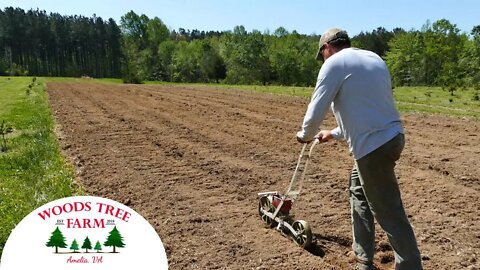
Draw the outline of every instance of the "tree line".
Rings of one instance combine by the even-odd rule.
[[[171,31],[160,18],[137,14],[131,11],[121,17],[118,25],[112,18],[105,22],[101,17],[64,16],[39,10],[25,11],[19,8],[8,7],[0,11],[0,75],[64,76],[71,77],[81,76],[123,78],[125,82],[139,83],[145,80],[154,80],[172,82],[222,82],[232,84],[271,84],[297,86],[313,86],[321,63],[314,59],[318,47],[319,35],[306,35],[280,27],[272,32],[248,31],[242,26],[237,26],[231,31],[206,31],[180,29]],[[427,22],[420,30],[396,28],[390,31],[380,27],[370,32],[363,32],[352,37],[352,46],[374,51],[385,60],[390,69],[394,85],[427,85],[447,87],[451,89],[462,87],[478,87],[480,83],[480,26],[474,27],[469,34],[463,33],[452,23],[444,18],[433,23]]]
[[[7,75],[58,76],[76,76],[88,75],[96,77],[122,77],[122,47],[121,43],[122,35],[119,27],[113,19],[107,21],[95,16],[88,18],[81,16],[65,16],[55,13],[48,14],[44,11],[38,10],[30,10],[26,12],[19,8],[10,7],[0,11],[0,74]]]

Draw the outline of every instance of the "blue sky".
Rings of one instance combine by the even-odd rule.
[[[158,17],[172,30],[178,28],[221,31],[226,30],[231,30],[238,25],[244,25],[248,32],[254,29],[263,32],[267,30],[271,32],[281,26],[290,31],[294,30],[303,34],[321,34],[325,29],[336,26],[347,30],[352,36],[364,31],[370,32],[378,27],[383,26],[389,31],[396,27],[401,27],[406,30],[415,29],[419,30],[428,20],[432,23],[440,19],[447,19],[454,24],[463,32],[469,33],[473,27],[480,24],[480,0],[472,0],[359,0],[328,1],[318,0],[156,0],[83,0],[79,1],[59,0],[0,0],[0,8],[11,7],[19,7],[26,10],[39,8],[48,12],[55,12],[65,15],[82,15],[90,17],[94,14],[105,19],[112,18],[119,23],[121,16],[132,10],[138,14],[144,14],[151,18]]]

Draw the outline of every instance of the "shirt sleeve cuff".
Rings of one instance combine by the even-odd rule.
[[[331,132],[331,133],[334,138],[334,139],[338,140],[342,140],[344,139],[344,135],[341,129],[339,128],[341,127],[338,127],[334,128]]]

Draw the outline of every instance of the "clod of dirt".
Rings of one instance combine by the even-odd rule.
[[[194,218],[188,221],[191,223],[208,223],[211,221],[207,218],[196,217],[198,218]]]
[[[421,257],[422,261],[426,261],[430,260],[430,257],[427,255],[423,254]]]
[[[395,259],[393,255],[394,254],[388,253],[383,253],[385,254],[380,254],[379,259],[380,257],[380,263],[383,264],[387,264],[394,261]]]
[[[388,242],[384,241],[380,241],[378,245],[379,250],[384,252],[385,251],[391,251],[392,249],[392,248]]]

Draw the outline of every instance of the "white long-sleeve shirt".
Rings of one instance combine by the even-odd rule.
[[[302,130],[297,133],[298,137],[305,141],[313,140],[330,106],[334,114],[338,125],[333,131],[334,138],[346,140],[355,159],[359,159],[376,149],[403,131],[401,120],[394,103],[390,75],[385,63],[379,56],[372,52],[354,48],[346,48],[334,54],[325,61],[319,72],[315,89],[303,121]]]

